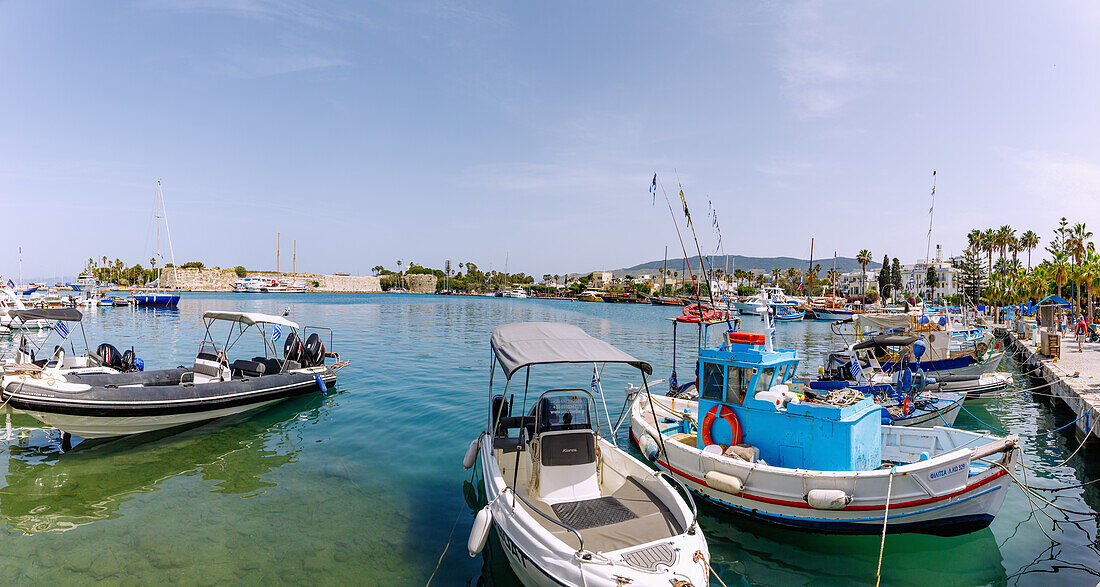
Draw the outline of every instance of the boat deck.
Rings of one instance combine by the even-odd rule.
[[[541,512],[578,530],[584,541],[584,549],[595,552],[607,552],[635,546],[657,540],[675,537],[683,532],[671,511],[654,495],[633,478],[629,478],[621,487],[609,495],[596,499],[577,502],[568,502],[551,505],[539,500],[530,500]],[[574,534],[536,514],[532,515],[548,531],[573,548],[580,547]]]

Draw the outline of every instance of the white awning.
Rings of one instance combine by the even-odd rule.
[[[634,357],[605,342],[592,337],[576,326],[556,323],[530,322],[504,325],[495,329],[490,338],[491,347],[498,361],[509,379],[521,367],[537,364],[570,363],[623,363],[631,365],[648,374],[652,374],[652,368],[649,364]]]
[[[288,326],[296,330],[300,328],[297,323],[290,321],[280,316],[269,315],[260,313],[246,312],[216,311],[206,311],[203,315],[204,319],[227,321],[242,323],[251,326],[251,325],[267,323]]]

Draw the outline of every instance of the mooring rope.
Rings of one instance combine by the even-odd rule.
[[[692,558],[696,562],[702,562],[703,566],[714,576],[722,587],[727,587],[723,580],[711,566],[701,551],[696,551]]]
[[[892,488],[892,483],[896,466],[890,469],[888,480],[888,490],[886,498],[883,526],[881,537],[877,569],[876,570],[876,587],[878,587],[881,581],[881,566],[884,550],[885,538],[887,531],[888,517]]]
[[[451,544],[455,530],[464,510],[465,504],[464,504],[459,508],[459,512],[452,527],[447,543],[440,556],[434,569],[426,583],[425,587],[429,586],[440,567],[441,563]]]

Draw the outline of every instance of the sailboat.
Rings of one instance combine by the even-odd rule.
[[[154,210],[156,221],[156,237],[157,241],[156,258],[159,265],[155,289],[135,294],[134,299],[136,304],[140,306],[159,307],[176,307],[180,299],[180,295],[176,293],[164,292],[161,280],[163,273],[163,260],[160,247],[160,222],[163,218],[171,256],[174,268],[175,264],[174,251],[172,247],[160,181],[158,179]]]

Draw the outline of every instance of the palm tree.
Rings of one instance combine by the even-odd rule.
[[[1003,225],[996,231],[996,241],[1000,251],[1000,258],[1004,259],[1006,255],[1006,250],[1010,244],[1015,238],[1015,230],[1008,225]]]
[[[997,234],[992,229],[986,229],[982,234],[982,243],[981,247],[983,252],[987,254],[988,269],[987,273],[992,274],[992,253],[996,247]]]
[[[1068,263],[1069,259],[1065,252],[1058,251],[1053,254],[1052,265],[1052,269],[1050,277],[1055,281],[1057,288],[1057,294],[1061,299],[1062,287],[1067,281],[1069,276],[1068,271]]]
[[[1100,255],[1097,254],[1093,246],[1089,248],[1084,261],[1084,272],[1083,276],[1086,284],[1088,299],[1088,306],[1089,310],[1088,314],[1090,323],[1092,322],[1094,314],[1093,297],[1093,293],[1095,289],[1100,283]]]
[[[865,296],[866,293],[866,265],[872,262],[872,253],[867,249],[862,249],[857,253],[856,260],[861,266],[861,290]]]
[[[1069,236],[1066,240],[1066,245],[1067,251],[1073,258],[1075,264],[1079,270],[1087,251],[1089,243],[1088,239],[1092,237],[1093,233],[1087,230],[1085,223],[1076,223],[1073,228],[1069,230]],[[1076,284],[1076,300],[1079,309],[1081,307],[1080,300],[1081,300],[1080,291],[1081,284],[1079,279],[1080,275],[1076,275],[1074,280]]]
[[[982,248],[983,232],[979,229],[973,229],[967,234],[968,242],[968,247],[976,253],[981,252]]]
[[[1031,251],[1039,245],[1040,239],[1034,231],[1029,230],[1021,235],[1020,244],[1028,251],[1028,269],[1031,270]]]

